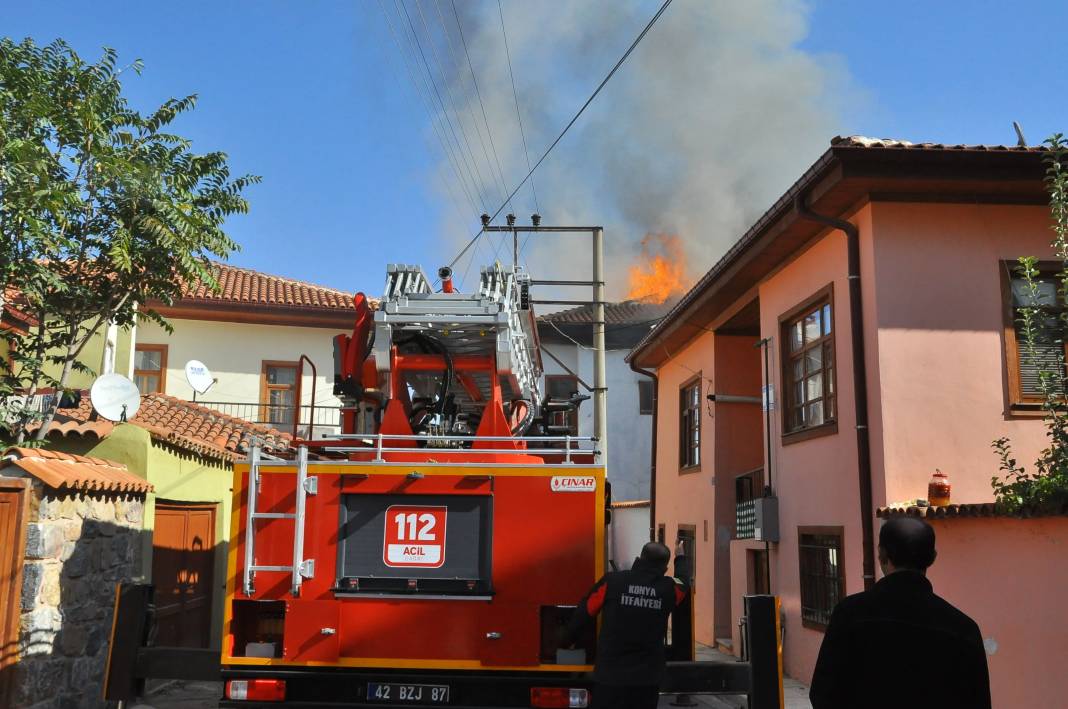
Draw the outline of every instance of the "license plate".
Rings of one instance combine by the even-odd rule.
[[[372,683],[367,684],[367,701],[372,702],[379,702],[389,704],[425,704],[429,705],[444,704],[449,703],[449,686],[443,685],[410,684],[388,683]]]

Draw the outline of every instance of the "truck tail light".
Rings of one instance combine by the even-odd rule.
[[[548,709],[556,709],[585,708],[589,706],[589,693],[587,689],[577,688],[547,687],[532,687],[531,692],[531,706]]]
[[[274,679],[251,679],[249,680],[231,680],[226,683],[226,697],[231,700],[280,701],[285,700],[285,681]]]

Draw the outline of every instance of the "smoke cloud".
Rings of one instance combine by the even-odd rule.
[[[641,241],[649,233],[676,233],[684,243],[687,277],[695,280],[715,262],[828,145],[829,139],[841,130],[842,107],[862,98],[839,57],[808,52],[798,46],[807,34],[809,9],[797,0],[676,0],[534,176],[538,207],[545,224],[603,224],[606,229],[610,297],[619,298],[627,291],[626,269],[640,257]],[[410,12],[432,70],[435,51],[445,77],[440,92],[447,116],[436,108],[436,128],[453,146],[452,159],[441,159],[439,190],[454,206],[442,228],[452,255],[478,226],[471,209],[493,213],[504,197],[497,160],[509,192],[527,172],[497,2],[455,3],[483,103],[478,102],[450,0],[401,0],[390,8],[400,22]],[[658,8],[657,2],[504,2],[504,20],[531,162],[535,162]],[[534,236],[527,243],[522,256],[535,277],[580,278],[588,275],[590,247],[583,237]],[[495,254],[507,261],[511,246],[496,235],[479,245],[472,273]],[[513,210],[523,224],[536,209],[530,186],[523,188],[503,214]],[[468,200],[456,172],[466,173]],[[463,273],[467,257],[458,264],[458,275]],[[490,135],[481,116],[484,105]]]

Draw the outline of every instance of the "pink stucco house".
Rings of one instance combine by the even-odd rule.
[[[990,442],[1010,436],[1021,464],[1031,462],[1046,442],[1032,365],[1017,345],[1012,265],[1018,256],[1053,257],[1041,148],[954,146],[836,137],[829,148],[629,354],[631,365],[656,378],[653,535],[691,545],[696,559],[697,639],[741,650],[738,627],[743,594],[769,591],[781,596],[785,613],[784,666],[789,675],[808,682],[831,609],[843,595],[860,591],[879,577],[875,548],[881,517],[908,513],[907,501],[923,498],[936,468],[950,475],[953,502],[965,505],[933,518],[941,555],[930,573],[936,591],[977,619],[986,640],[995,707],[1054,706],[1068,694],[1068,616],[1060,599],[1068,583],[1068,516],[1022,519],[997,516],[990,482],[999,465]],[[778,501],[778,541],[755,541],[749,502],[768,486]],[[770,391],[770,413],[761,404],[764,390]],[[1064,350],[1054,348],[1048,355],[1063,360]]]

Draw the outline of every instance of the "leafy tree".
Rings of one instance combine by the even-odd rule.
[[[1014,457],[1009,438],[999,438],[992,444],[1001,462],[999,467],[1006,477],[993,476],[992,484],[998,504],[1009,513],[1017,513],[1027,509],[1042,511],[1058,511],[1068,506],[1068,384],[1065,367],[1062,362],[1057,370],[1042,365],[1038,372],[1038,383],[1043,396],[1044,419],[1049,443],[1036,460],[1033,472],[1020,465]],[[1054,237],[1052,245],[1062,267],[1056,276],[1058,301],[1063,303],[1068,296],[1068,145],[1060,133],[1045,141],[1049,151],[1045,159],[1047,164],[1046,183],[1050,198],[1050,210]],[[1048,364],[1048,358],[1043,356],[1039,349],[1050,329],[1045,321],[1052,317],[1041,308],[1038,259],[1034,257],[1021,257],[1015,271],[1025,283],[1027,307],[1021,308],[1019,320],[1026,354],[1030,362]],[[1059,319],[1052,331],[1061,333],[1055,343],[1063,350],[1063,333],[1068,332],[1068,310],[1057,315]]]
[[[260,179],[250,175],[232,178],[224,152],[193,153],[189,141],[166,130],[178,115],[195,108],[196,95],[170,100],[146,116],[131,108],[122,94],[121,77],[128,69],[141,74],[140,60],[119,70],[115,50],[105,48],[99,61],[89,64],[61,39],[42,47],[28,39],[18,42],[0,38],[0,293],[18,293],[16,306],[36,319],[37,325],[24,337],[2,331],[12,353],[12,364],[0,361],[0,398],[10,401],[15,393],[35,394],[43,388],[66,389],[72,371],[92,371],[78,359],[92,337],[111,323],[129,327],[140,316],[169,326],[145,305],[151,300],[172,303],[184,283],[199,279],[216,288],[208,259],[225,258],[238,247],[222,228],[227,216],[249,210],[242,192]],[[35,417],[42,420],[34,438],[42,441],[55,414],[55,396],[51,405],[36,415],[23,410],[3,416],[12,439],[26,440],[27,426]]]

